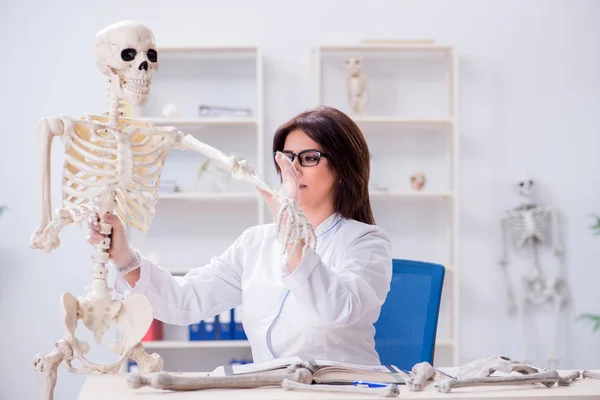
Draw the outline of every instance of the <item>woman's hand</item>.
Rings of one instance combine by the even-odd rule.
[[[133,248],[130,244],[123,224],[118,216],[114,214],[109,214],[104,217],[104,221],[112,226],[111,238],[110,245],[108,250],[109,258],[114,265],[120,270],[131,266],[140,261],[138,256]],[[88,243],[93,245],[98,243],[104,239],[105,235],[100,232],[100,225],[98,215],[94,213],[90,215],[88,227],[89,228],[88,239]]]

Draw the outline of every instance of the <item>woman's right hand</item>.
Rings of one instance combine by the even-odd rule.
[[[112,225],[112,229],[110,245],[108,251],[111,262],[118,268],[128,265],[133,261],[136,256],[134,250],[130,244],[123,224],[118,216],[114,214],[107,214],[104,219],[106,223]],[[88,226],[89,230],[88,239],[88,243],[93,245],[98,243],[106,237],[100,231],[100,226],[98,216],[96,213],[90,214],[90,215]]]

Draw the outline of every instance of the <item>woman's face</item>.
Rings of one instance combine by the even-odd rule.
[[[319,163],[314,166],[302,166],[298,157],[294,157],[293,163],[298,171],[300,182],[300,188],[298,198],[298,205],[305,210],[310,209],[317,209],[323,207],[333,208],[334,185],[337,179],[329,164],[329,160],[325,157],[321,157]],[[285,142],[283,152],[292,152],[297,154],[305,150],[313,150],[322,151],[322,148],[301,130],[297,129],[289,133]],[[315,159],[305,155],[305,160],[308,162]]]

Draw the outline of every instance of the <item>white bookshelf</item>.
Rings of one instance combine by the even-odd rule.
[[[244,348],[242,349],[250,348],[250,343],[246,340],[195,340],[191,341],[183,340],[161,340],[159,341],[143,342],[144,347],[148,349],[217,349],[222,348],[226,349],[233,348]]]
[[[159,193],[159,201],[174,200],[183,200],[205,202],[231,202],[235,203],[240,202],[257,201],[261,200],[257,194],[251,193],[237,193],[217,192],[213,193],[193,192],[168,192],[168,193]]]
[[[181,129],[190,128],[195,129],[216,127],[223,126],[235,127],[236,126],[245,126],[256,127],[260,125],[258,118],[248,117],[208,117],[186,118],[177,118],[147,117],[141,119],[152,123],[156,126],[176,126]]]
[[[154,75],[148,103],[145,107],[136,111],[136,117],[157,127],[172,126],[226,153],[233,153],[246,157],[259,176],[264,176],[265,147],[264,142],[263,80],[264,76],[262,56],[259,47],[246,45],[200,46],[159,46],[157,50],[162,68]],[[250,225],[265,223],[265,206],[256,189],[247,183],[232,179],[225,192],[202,188],[192,191],[190,182],[195,182],[199,168],[206,159],[200,154],[175,150],[167,158],[161,180],[175,180],[183,190],[174,192],[158,192],[159,200],[152,226],[148,232],[142,233],[128,229],[133,244],[147,255],[152,252],[158,256],[160,265],[186,265],[170,269],[174,275],[183,275],[191,269],[191,264],[200,264],[224,250]],[[179,370],[179,365],[205,369],[227,364],[231,359],[248,358],[251,352],[248,340],[187,340],[187,327],[178,327],[165,324],[164,340],[143,343],[145,347],[161,354],[169,368]],[[252,111],[250,115],[202,116],[199,109],[200,105],[246,108]],[[180,112],[178,117],[166,118],[162,111],[167,104],[174,104]],[[188,349],[194,351],[187,353],[170,354],[175,349]],[[189,253],[186,260],[178,259],[183,252]],[[205,228],[219,224],[217,232]]]
[[[459,211],[459,162],[458,65],[455,47],[426,42],[416,43],[371,43],[325,44],[316,46],[312,55],[313,59],[311,101],[312,106],[326,105],[335,107],[349,114],[362,130],[375,160],[382,163],[383,167],[371,169],[373,179],[387,179],[390,187],[384,191],[371,189],[370,197],[376,222],[390,233],[395,251],[392,257],[415,259],[443,264],[446,268],[434,362],[450,365],[460,365],[459,331],[460,277],[460,264],[458,255]],[[346,93],[346,74],[344,62],[349,57],[362,57],[370,97],[363,115],[354,115],[349,108]],[[429,181],[421,191],[414,191],[409,184],[410,172],[429,165],[426,175]],[[429,232],[427,221],[438,228]]]

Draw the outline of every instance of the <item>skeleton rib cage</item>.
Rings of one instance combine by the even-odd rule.
[[[157,193],[165,159],[174,145],[174,140],[166,135],[146,135],[136,131],[135,127],[148,128],[145,124],[132,120],[120,119],[121,124],[115,127],[108,125],[106,117],[87,116],[82,120],[78,121],[62,118],[65,125],[63,140],[65,151],[62,182],[62,195],[63,207],[68,208],[82,206],[97,206],[102,196],[113,192],[115,201],[115,211],[124,222],[142,231],[146,231],[150,226],[158,199]]]

